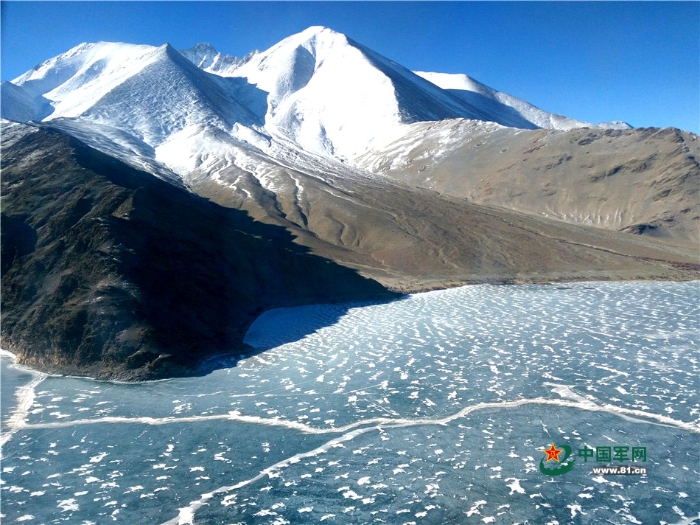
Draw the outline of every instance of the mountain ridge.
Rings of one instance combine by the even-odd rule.
[[[276,54],[289,52],[286,48],[310,50],[311,54],[329,52],[343,44],[349,49],[354,49],[368,57],[383,69],[382,74],[393,76],[391,80],[395,85],[410,76],[410,89],[413,94],[418,94],[427,89],[430,93],[429,99],[437,106],[426,114],[420,108],[429,107],[424,97],[416,107],[395,108],[403,122],[459,117],[478,118],[485,120],[494,120],[493,115],[484,114],[483,108],[472,107],[469,103],[442,90],[433,83],[425,84],[417,83],[418,76],[340,33],[319,26],[310,28],[298,34],[287,38],[264,52],[253,52],[242,59],[219,53],[210,45],[201,44],[190,49],[181,51],[181,55],[195,60],[200,70],[224,77],[254,75],[256,84],[265,83],[268,92],[280,91],[260,77],[261,71],[255,71],[250,62],[256,61],[259,66]],[[148,55],[157,54],[157,50],[171,47],[166,43],[158,48],[140,45],[100,42],[81,44],[64,53],[46,61],[11,82],[22,88],[33,98],[49,94],[50,103],[56,108],[48,118],[67,117],[76,117],[85,106],[67,104],[61,97],[81,87],[87,82],[81,79],[89,74],[88,82],[94,76],[111,70],[105,63],[107,52],[129,60],[129,66],[118,68],[122,74],[133,75],[148,64]],[[86,101],[94,100],[120,83],[124,76],[114,75],[104,83],[102,89],[87,92],[83,89],[73,97]],[[273,107],[279,102],[270,96],[269,105]],[[286,98],[290,93],[279,93],[277,98]],[[292,120],[287,126],[303,125]],[[83,64],[79,59],[85,54],[88,58]],[[318,65],[322,68],[324,60],[322,56]],[[295,71],[293,78],[297,78],[301,71]],[[42,120],[47,116],[37,114]],[[316,148],[317,153],[324,148]]]
[[[149,158],[137,160],[141,165],[162,164],[169,170],[186,173],[199,162],[193,159],[183,162],[182,152],[192,148],[191,157],[198,156],[193,140],[201,143],[202,128],[215,127],[227,134],[223,150],[244,142],[274,157],[287,156],[288,146],[346,164],[354,164],[354,159],[373,148],[380,148],[405,134],[407,124],[457,118],[477,119],[530,130],[538,124],[568,129],[588,124],[548,113],[477,82],[476,99],[444,89],[424,77],[437,74],[416,74],[344,35],[318,25],[287,38],[263,52],[254,51],[241,59],[224,54],[204,43],[176,53],[168,43],[158,47],[104,42],[84,43],[46,61],[3,86],[3,116],[18,121],[71,119],[83,127],[93,122],[100,137],[91,144],[99,149],[113,140],[109,133],[102,135],[106,125],[128,133],[140,144],[136,151],[153,151]],[[180,71],[180,77],[189,79],[198,88],[173,92],[173,72],[153,73],[165,55]],[[118,97],[109,93],[123,91],[122,100],[132,99],[124,110],[103,107]],[[137,84],[144,68],[148,74],[146,85]],[[172,142],[170,159],[161,145]],[[127,152],[121,159],[133,164],[133,155]],[[148,89],[148,83],[165,86],[161,90]],[[162,92],[170,92],[170,101],[160,100]],[[523,114],[536,112],[537,118]],[[140,123],[133,117],[141,114]]]

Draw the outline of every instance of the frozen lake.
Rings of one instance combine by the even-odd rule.
[[[563,285],[476,286],[419,294],[387,304],[342,306],[322,305],[268,311],[251,327],[246,342],[266,352],[200,377],[136,384],[122,384],[36,374],[16,367],[8,357],[2,356],[2,523],[113,523],[243,523],[247,524],[332,523],[446,524],[451,523],[592,523],[689,524],[700,517],[700,424],[699,282],[683,283],[579,283]],[[541,472],[549,444],[571,447],[574,466],[558,476]],[[624,465],[647,468],[644,475],[594,474],[593,467]],[[620,456],[604,462],[576,455],[581,449],[609,449]],[[627,460],[633,449],[646,455]],[[559,468],[553,460],[544,467]]]

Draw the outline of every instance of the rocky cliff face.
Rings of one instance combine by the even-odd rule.
[[[59,132],[10,125],[5,128],[2,161],[2,346],[16,353],[20,362],[46,371],[118,379],[147,379],[194,373],[203,359],[215,353],[249,351],[241,341],[248,326],[263,310],[280,306],[344,300],[385,300],[396,296],[381,285],[331,261],[309,254],[309,250],[292,242],[292,235],[282,228],[252,221],[245,212],[224,208],[147,174],[133,169]]]

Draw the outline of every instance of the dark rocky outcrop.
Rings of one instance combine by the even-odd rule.
[[[310,254],[308,249],[295,243],[286,229],[253,221],[245,212],[220,206],[124,164],[58,132],[40,129],[4,144],[2,162],[2,347],[17,353],[19,362],[47,371],[103,378],[137,380],[195,373],[203,359],[217,353],[251,353],[241,341],[249,325],[263,310],[282,306],[348,300],[385,300],[396,296],[381,285],[327,259]]]

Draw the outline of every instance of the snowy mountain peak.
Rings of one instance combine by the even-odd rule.
[[[135,165],[157,172],[164,166],[168,169],[180,169],[179,173],[189,172],[197,159],[197,147],[192,146],[193,154],[186,143],[198,146],[205,142],[203,136],[223,134],[230,138],[234,127],[245,128],[251,137],[258,137],[250,127],[258,127],[262,120],[250,109],[257,107],[260,96],[237,79],[223,79],[200,70],[167,43],[157,47],[102,42],[77,47],[42,64],[7,85],[2,84],[2,116],[19,120],[44,120],[107,152]],[[245,106],[237,94],[246,91]],[[160,163],[160,168],[152,169],[153,161]]]
[[[298,35],[304,35],[307,37],[313,36],[321,33],[332,34],[341,34],[328,27],[319,25],[317,26],[311,26],[297,34]]]
[[[318,41],[323,40],[338,40],[347,42],[347,37],[342,33],[337,32],[327,27],[321,26],[312,26],[304,30],[283,40],[280,43],[286,40]]]
[[[294,54],[299,55],[302,49],[307,52],[318,61],[322,61],[332,48],[337,47],[346,47],[350,45],[348,38],[343,34],[322,26],[313,26],[301,32],[290,36],[284,39],[267,50],[263,54],[270,56],[280,56]]]
[[[217,54],[218,52],[210,43],[206,42],[201,42],[190,48],[190,50],[201,53],[206,53]]]
[[[178,52],[202,70],[223,76],[229,76],[235,69],[249,60],[253,56],[259,52],[254,51],[241,58],[219,52],[210,43],[202,42],[190,48]]]
[[[628,123],[623,121],[610,121],[608,122],[603,122],[598,124],[598,127],[604,129],[616,129],[621,130],[634,129],[634,127]]]
[[[451,119],[471,119],[524,129],[545,128],[568,129],[590,125],[545,112],[522,100],[497,91],[465,75],[413,72],[329,27],[314,26],[286,38],[263,52],[254,51],[241,59],[218,51],[206,41],[179,52],[166,43],[159,47],[107,42],[83,43],[41,64],[2,87],[2,117],[18,120],[55,120],[55,125],[82,131],[87,138],[91,131],[110,137],[100,143],[118,142],[120,152],[136,151],[180,173],[186,173],[222,149],[211,144],[247,144],[266,152],[291,149],[351,164],[369,150],[379,149],[407,134],[410,124]],[[208,147],[213,153],[201,154]]]
[[[212,64],[222,55],[210,44],[205,42],[203,43],[199,43],[191,48],[184,50],[180,50],[179,53],[202,69],[206,69],[212,66]]]
[[[487,118],[481,112],[420,78],[405,68],[355,42],[343,34],[321,26],[314,26],[287,38],[256,56],[233,72],[232,76],[241,77],[268,94],[268,110],[265,117],[265,126],[271,133],[284,136],[311,152],[348,161],[362,154],[369,148],[394,139],[405,131],[404,125],[411,122],[449,118]]]

